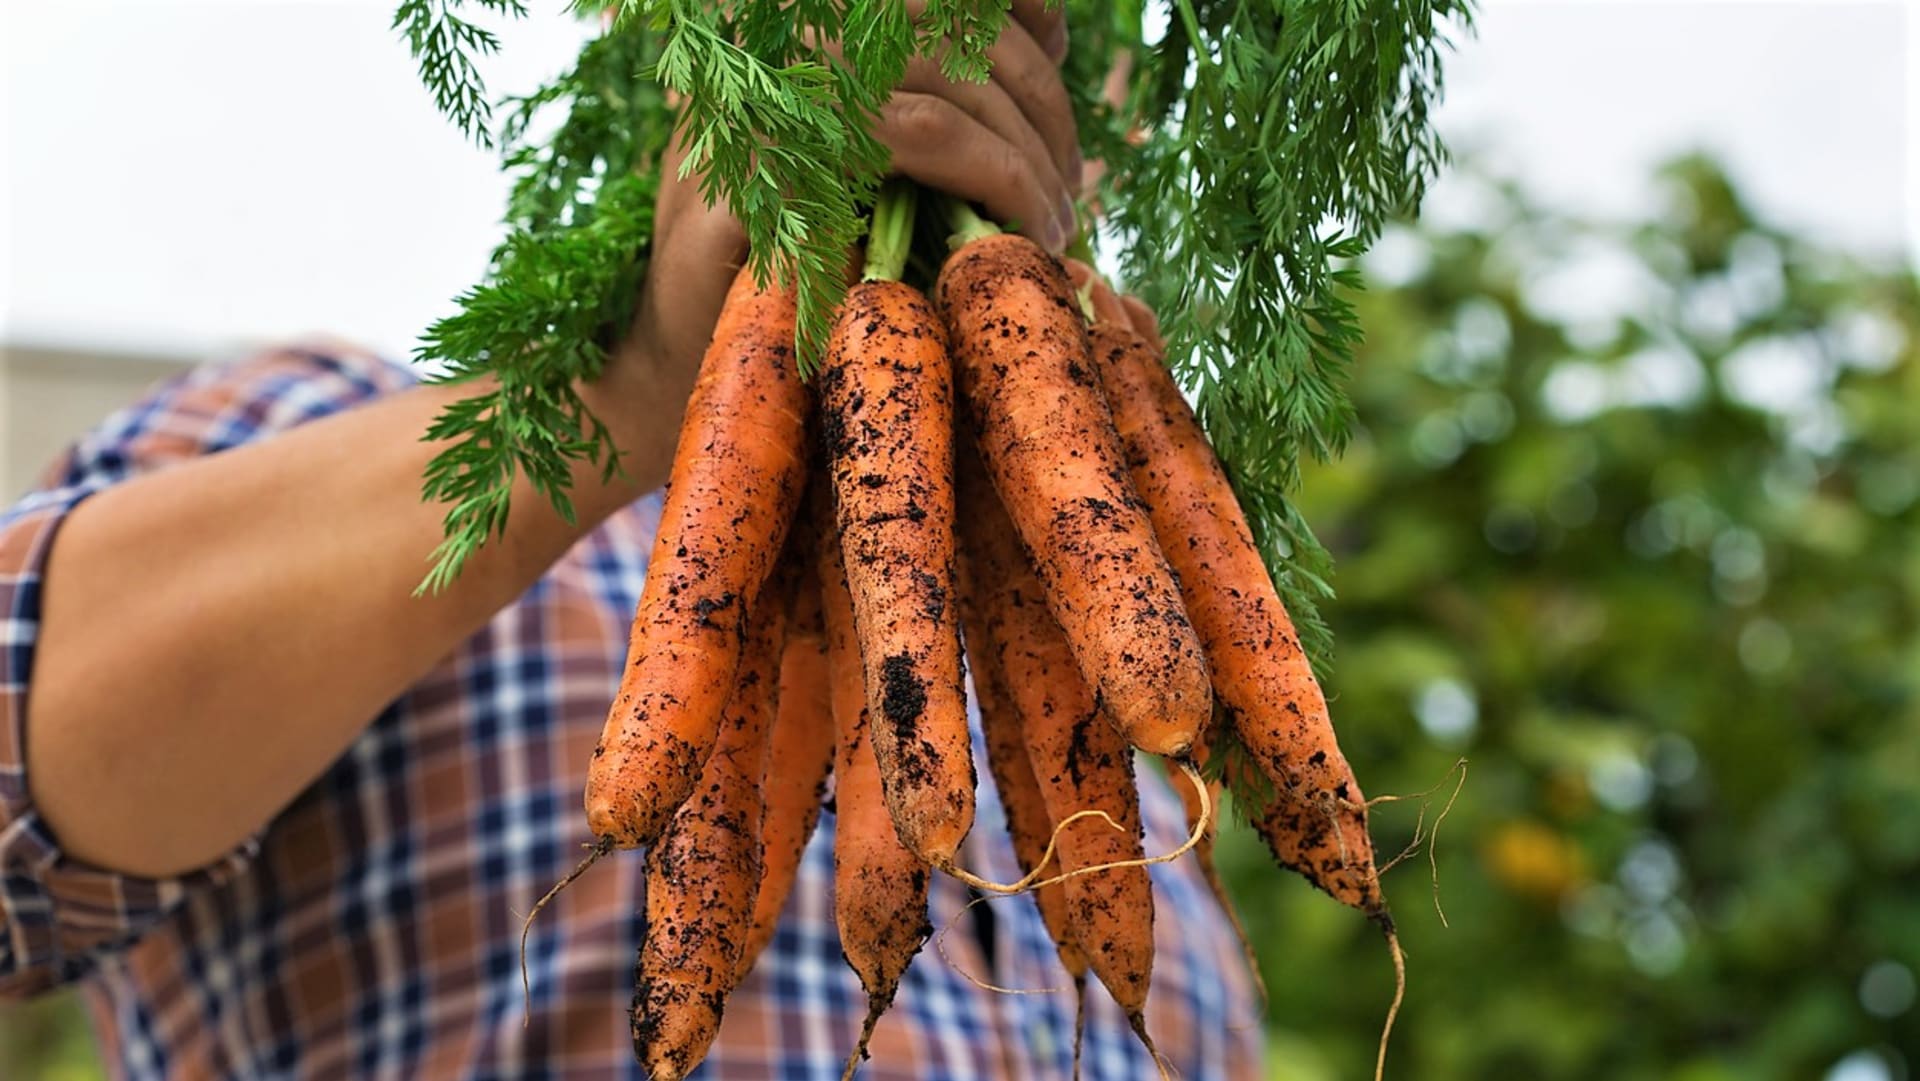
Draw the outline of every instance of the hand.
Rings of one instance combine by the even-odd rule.
[[[1006,29],[989,51],[993,74],[985,85],[946,81],[936,62],[916,57],[900,86],[880,111],[874,135],[890,149],[895,173],[983,205],[991,217],[1010,224],[1051,251],[1060,252],[1074,233],[1072,206],[1082,168],[1070,103],[1057,66],[1068,48],[1064,13],[1040,0],[1013,0]],[[698,189],[698,177],[678,178],[683,152],[676,145],[663,164],[653,256],[630,335],[621,352],[638,349],[671,371],[675,401],[684,400],[730,284],[748,254],[744,230],[723,205],[707,206]],[[905,0],[911,16],[919,18],[925,0]]]
[[[1075,234],[1073,206],[1083,168],[1069,99],[1057,69],[1068,48],[1063,10],[1048,10],[1043,0],[1014,0],[1006,30],[988,52],[993,72],[987,84],[953,83],[942,77],[937,62],[923,57],[912,60],[902,85],[882,109],[876,134],[892,150],[894,170],[928,186],[982,204],[991,218],[1018,226],[1018,231],[1058,254]],[[908,9],[917,18],[925,4],[909,0]]]

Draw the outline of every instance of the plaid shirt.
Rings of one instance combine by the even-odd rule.
[[[625,1016],[642,925],[643,861],[629,853],[603,863],[548,907],[530,935],[531,1022],[525,1025],[517,956],[519,914],[578,859],[587,839],[579,801],[585,767],[619,677],[659,509],[657,496],[638,501],[584,538],[537,583],[379,715],[326,773],[240,849],[198,872],[159,881],[114,873],[67,858],[30,800],[23,749],[44,559],[61,519],[88,495],[132,476],[257,439],[409,386],[407,370],[349,351],[286,350],[192,372],[164,385],[81,440],[39,489],[0,517],[0,996],[18,997],[80,980],[112,1071],[123,1078],[638,1078]],[[860,1076],[882,1079],[1068,1078],[1075,1008],[1070,994],[1001,995],[977,989],[964,972],[1013,988],[1059,987],[1068,982],[1030,899],[1013,898],[978,907],[913,963]],[[836,1079],[864,1015],[864,995],[840,955],[832,914],[832,815],[827,815],[808,849],[776,938],[729,1003],[720,1035],[699,1078]],[[1158,917],[1149,1025],[1181,1078],[1200,1080],[1258,1076],[1260,1031],[1239,949],[1191,860],[1152,868]],[[1159,1076],[1107,994],[1090,981],[1084,1074],[1099,1081]],[[986,784],[963,862],[992,879],[1018,878],[998,801]],[[1148,850],[1171,849],[1185,832],[1178,800],[1153,773],[1141,771]],[[937,875],[930,904],[935,927],[952,922],[970,897],[959,883]]]

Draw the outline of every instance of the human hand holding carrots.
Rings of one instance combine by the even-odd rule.
[[[1015,0],[1004,32],[987,54],[994,64],[990,80],[980,84],[947,80],[934,61],[918,57],[881,111],[873,134],[891,151],[893,173],[982,205],[995,219],[1019,223],[1019,232],[1058,253],[1074,233],[1073,208],[1082,172],[1076,126],[1058,66],[1067,48],[1064,13],[1040,0]],[[723,204],[710,205],[701,193],[698,171],[682,176],[685,148],[675,144],[665,160],[657,203],[654,249],[630,333],[618,349],[604,379],[611,384],[595,403],[631,402],[636,370],[678,389],[673,408],[682,404],[737,270],[746,262],[747,242],[742,226]],[[917,19],[926,6],[923,0],[906,0],[907,14]]]

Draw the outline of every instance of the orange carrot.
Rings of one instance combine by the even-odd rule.
[[[963,556],[961,563],[962,623],[989,764],[1005,812],[1016,859],[1025,875],[1031,876],[1046,857],[1054,827],[1030,763],[1018,715],[1015,710],[988,633],[986,610],[991,589],[979,579],[977,569]],[[1087,955],[1076,940],[1064,882],[1046,882],[1031,893],[1062,963],[1073,983],[1076,1007],[1073,1077],[1078,1078],[1086,1013],[1085,981],[1089,968]],[[971,447],[963,453],[973,457]]]
[[[1104,318],[1092,331],[1093,352],[1133,478],[1176,571],[1188,611],[1206,649],[1221,712],[1274,791],[1274,801],[1250,814],[1278,860],[1343,902],[1379,919],[1385,914],[1361,790],[1338,744],[1323,696],[1220,463],[1156,349],[1126,323]],[[1109,299],[1095,286],[1095,310],[1111,311]]]
[[[752,925],[763,859],[763,782],[768,769],[770,727],[777,709],[778,667],[786,621],[786,582],[768,586],[751,613],[735,692],[723,712],[715,747],[701,771],[696,791],[675,813],[666,831],[647,851],[646,929],[637,965],[631,1030],[636,1055],[654,1081],[678,1081],[699,1065],[717,1033],[726,999],[738,980],[743,947]]]
[[[868,1013],[844,1074],[851,1077],[911,960],[934,930],[928,919],[929,867],[901,843],[885,803],[878,764],[869,735],[870,723],[850,595],[837,536],[826,530],[819,553],[832,708],[838,740],[835,767],[835,912],[844,956],[870,999]]]
[[[888,807],[902,843],[931,865],[948,869],[972,823],[975,779],[961,674],[958,620],[951,597],[954,565],[952,465],[953,419],[951,377],[944,332],[932,307],[918,290],[896,281],[866,280],[851,288],[839,312],[818,379],[825,445],[861,653],[873,744]]]
[[[1044,856],[1054,829],[1029,760],[1021,727],[993,649],[984,608],[988,588],[969,567],[962,594],[968,656],[988,754],[989,768],[1004,808],[1016,858],[1024,874],[1032,874]],[[1063,964],[1077,986],[1084,981],[1088,966],[1086,955],[1072,935],[1064,883],[1048,883],[1033,892],[1034,899]]]
[[[763,872],[755,905],[752,931],[746,940],[736,978],[743,978],[773,937],[805,849],[819,819],[833,761],[835,740],[828,679],[827,652],[815,555],[816,535],[812,529],[794,530],[783,558],[794,565],[794,598],[779,670],[778,708],[772,726],[770,766],[764,787],[765,812]]]
[[[691,791],[715,742],[719,716],[734,688],[741,651],[743,618],[770,572],[797,506],[805,475],[805,442],[810,402],[793,364],[794,301],[783,293],[759,290],[743,269],[729,292],[686,409],[645,587],[634,618],[626,670],[589,769],[585,803],[593,835],[623,848],[651,843]]]
[[[1143,858],[1143,838],[1131,749],[1113,726],[1102,719],[1100,706],[1081,677],[1066,639],[1046,607],[1041,585],[1022,553],[1013,526],[970,454],[962,458],[959,479],[968,559],[989,591],[984,600],[988,663],[996,668],[1020,727],[1031,770],[1049,820],[1058,823],[1083,810],[1104,811],[1112,823],[1089,819],[1069,823],[1059,834],[1058,848],[1064,872]],[[1153,900],[1147,867],[1135,864],[1068,878],[1064,883],[1069,924],[1090,965],[1150,1048],[1143,1018],[1153,963]]]
[[[937,285],[962,393],[973,418],[988,470],[1046,591],[1047,605],[1065,633],[1079,668],[1114,722],[1134,745],[1153,753],[1175,756],[1185,753],[1212,710],[1206,663],[1163,554],[1129,478],[1123,454],[1091,363],[1086,332],[1061,265],[1023,237],[996,235],[969,241],[947,260]]]
[[[1031,875],[1043,857],[1054,827],[1031,767],[1017,714],[1012,709],[997,664],[981,656],[973,670],[991,768],[1002,803],[1007,813],[1009,831],[1022,872]],[[1088,966],[1087,955],[1074,938],[1068,913],[1065,882],[1044,884],[1032,894],[1063,964],[1076,985],[1085,978]]]

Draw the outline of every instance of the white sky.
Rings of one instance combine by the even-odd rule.
[[[1644,0],[1497,0],[1483,6],[1476,39],[1464,41],[1447,70],[1449,94],[1440,124],[1457,148],[1482,147],[1498,167],[1560,203],[1599,212],[1628,214],[1653,208],[1645,180],[1653,165],[1682,148],[1707,148],[1727,161],[1758,210],[1781,224],[1819,231],[1836,244],[1883,254],[1920,251],[1920,141],[1914,137],[1920,103],[1913,77],[1920,44],[1920,14],[1897,0],[1866,2],[1707,0],[1679,3]]]
[[[269,338],[322,330],[360,339],[397,357],[478,273],[496,236],[504,189],[490,156],[467,146],[433,111],[401,43],[388,29],[391,0],[67,0],[0,4],[0,251],[0,340],[191,356]],[[1692,145],[1722,150],[1765,213],[1855,247],[1892,253],[1920,251],[1920,146],[1913,58],[1920,53],[1920,21],[1903,3],[1485,0],[1477,39],[1464,41],[1449,67],[1450,98],[1441,123],[1457,144],[1479,146],[1555,201],[1612,214],[1645,203],[1644,179],[1653,161]],[[495,90],[525,90],[571,58],[580,33],[555,0],[539,0],[540,19],[510,28],[507,53],[489,69]]]

